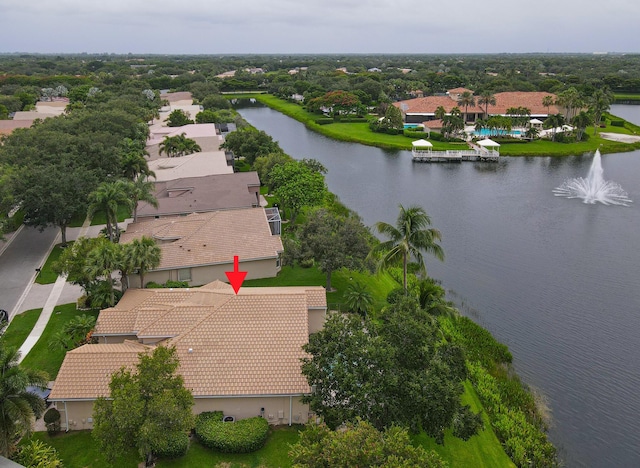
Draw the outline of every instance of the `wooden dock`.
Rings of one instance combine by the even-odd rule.
[[[435,151],[430,151],[416,150],[412,151],[412,159],[416,162],[453,162],[472,161],[495,162],[499,161],[499,152],[494,150],[480,150],[470,149],[468,150],[457,150]]]

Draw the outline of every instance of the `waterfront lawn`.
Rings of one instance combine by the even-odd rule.
[[[434,439],[422,433],[412,437],[414,443],[422,446],[428,450],[434,450],[452,467],[485,467],[490,468],[497,467],[516,467],[504,451],[491,426],[488,416],[483,410],[479,399],[471,383],[467,380],[464,384],[465,391],[462,397],[463,404],[468,404],[475,413],[482,411],[485,429],[477,435],[473,437],[466,442],[453,436],[450,429],[446,431],[445,441],[444,445],[438,445]]]
[[[55,283],[58,275],[54,273],[51,267],[54,262],[57,261],[60,256],[66,247],[62,247],[62,244],[57,244],[52,250],[47,259],[45,263],[41,268],[40,272],[37,276],[35,282],[39,284],[50,284]],[[72,246],[73,241],[67,242],[67,246]]]
[[[367,285],[374,298],[374,310],[379,311],[386,303],[386,298],[389,293],[400,286],[388,273],[382,272],[375,274],[364,272],[343,269],[332,273],[332,287],[336,290],[327,293],[327,301],[331,309],[345,310],[344,295],[349,284],[358,281]],[[283,266],[277,277],[244,281],[244,286],[326,286],[326,276],[315,267],[309,268]]]
[[[44,331],[41,337],[24,359],[22,363],[23,367],[34,369],[42,370],[47,372],[50,380],[54,380],[56,377],[67,350],[61,349],[50,350],[48,344],[55,333],[63,329],[66,324],[77,315],[82,314],[91,315],[97,317],[99,310],[77,311],[75,303],[62,305],[56,306]]]
[[[33,309],[21,313],[14,317],[2,336],[3,341],[7,347],[13,347],[18,348],[22,345],[37,321],[41,313],[42,309]]]

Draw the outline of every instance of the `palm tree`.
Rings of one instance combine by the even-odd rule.
[[[554,97],[550,95],[548,95],[543,98],[542,103],[543,106],[547,107],[548,115],[550,114],[550,106],[553,105],[554,105],[555,101]]]
[[[602,117],[603,113],[608,111],[614,99],[613,95],[609,88],[605,87],[604,89],[597,89],[593,94],[588,101],[590,109],[593,114],[594,135],[597,134],[597,129]]]
[[[436,119],[443,120],[445,117],[447,113],[445,108],[442,106],[438,106],[435,111],[434,115]]]
[[[532,140],[537,138],[539,134],[539,130],[535,127],[531,127],[527,128],[525,135],[526,138],[528,138]]]
[[[356,281],[356,282],[349,285],[344,295],[345,303],[350,310],[366,317],[368,309],[369,311],[373,304],[373,297],[366,284],[361,283]]]
[[[167,136],[160,144],[159,149],[159,155],[164,153],[169,157],[178,157],[193,153],[200,152],[201,148],[195,140],[186,137],[186,133],[184,133],[171,137]]]
[[[131,190],[131,183],[121,179],[111,182],[104,182],[99,185],[94,192],[89,194],[89,206],[88,215],[92,216],[99,211],[105,213],[107,233],[110,240],[113,241],[119,237],[118,219],[118,210],[120,206],[131,207],[131,201],[129,197]],[[114,233],[114,225],[115,227],[115,236]]]
[[[122,174],[127,180],[135,181],[139,176],[151,177],[155,177],[155,173],[149,169],[148,163],[143,153],[139,152],[127,152],[122,157],[121,162]]]
[[[466,122],[468,119],[468,107],[475,107],[476,102],[473,94],[469,91],[464,91],[460,96],[457,102],[459,106],[465,106],[464,121]]]
[[[144,236],[140,238],[134,239],[131,243],[131,263],[140,276],[140,284],[143,289],[144,287],[144,275],[149,271],[159,266],[161,259],[161,249],[152,238]]]
[[[113,286],[112,273],[119,268],[120,260],[119,249],[118,245],[103,239],[89,254],[87,260],[87,265],[86,270],[89,275],[95,277],[101,277],[110,285],[110,298],[108,302],[109,307],[115,305],[115,298]]]
[[[412,206],[406,209],[400,204],[400,211],[395,226],[383,222],[379,222],[375,224],[377,231],[391,239],[377,245],[373,250],[372,254],[381,254],[379,268],[387,268],[401,262],[403,270],[403,287],[406,294],[407,290],[407,264],[412,257],[417,261],[420,272],[426,272],[422,251],[432,254],[440,260],[444,260],[444,253],[437,241],[441,240],[441,234],[437,229],[427,228],[432,222],[422,207]]]
[[[27,391],[27,386],[33,386],[45,388],[48,380],[46,375],[40,371],[25,369],[19,366],[20,353],[14,348],[8,348],[0,339],[0,455],[9,458],[12,454],[18,439],[30,433],[33,418],[39,418],[46,407],[43,400],[40,396]]]
[[[133,183],[130,188],[131,190],[130,197],[131,195],[131,202],[133,206],[133,219],[135,223],[137,220],[137,210],[140,201],[144,201],[156,208],[158,208],[158,201],[154,195],[155,189],[155,184],[147,180],[146,176],[140,175]]]
[[[557,128],[562,127],[565,123],[565,117],[561,114],[554,114],[547,117],[544,122],[543,127],[549,129],[547,128],[552,128],[552,141],[555,141],[556,134]]]
[[[496,105],[496,99],[494,95],[489,91],[485,91],[480,94],[480,95],[478,99],[478,105],[484,105],[485,107],[485,119],[488,119],[489,117],[488,109],[489,105]]]
[[[577,129],[576,140],[581,141],[585,131],[586,127],[592,124],[594,119],[591,114],[585,111],[582,111],[573,118],[571,122]]]

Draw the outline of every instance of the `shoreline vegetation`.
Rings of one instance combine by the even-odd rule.
[[[244,93],[224,94],[227,99],[253,99],[304,124],[309,129],[330,138],[341,141],[356,143],[392,150],[411,150],[415,137],[409,137],[402,135],[390,135],[372,132],[369,128],[368,123],[356,122],[343,123],[339,122],[322,125],[316,122],[321,116],[309,112],[300,105],[279,98],[269,94],[256,92],[257,93]],[[620,133],[632,135],[640,135],[640,126],[624,121],[624,127],[613,126],[609,124],[598,130],[599,134],[594,136],[594,127],[587,128],[586,132],[590,138],[586,141],[571,143],[552,142],[547,140],[537,140],[523,144],[519,141],[515,143],[501,143],[500,152],[501,156],[568,156],[594,152],[599,149],[602,154],[608,154],[632,151],[640,148],[640,142],[632,143],[625,143],[608,140],[600,137],[599,133]],[[461,149],[467,149],[467,143],[452,143],[432,141],[434,150]],[[610,114],[605,114],[605,120],[625,120]]]

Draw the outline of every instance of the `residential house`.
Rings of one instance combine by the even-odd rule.
[[[209,152],[200,152],[179,157],[167,158],[161,158],[149,161],[148,165],[150,170],[154,172],[156,181],[164,181],[218,174],[229,174],[233,173],[233,162],[228,159],[224,151],[211,151]]]
[[[11,134],[15,129],[20,128],[30,128],[33,122],[32,120],[0,120],[0,136],[7,135]]]
[[[138,207],[137,214],[138,219],[147,218],[156,218],[228,209],[260,207],[260,182],[257,172],[243,172],[239,173],[222,174],[199,177],[192,177],[166,181],[156,182],[154,195],[158,202],[157,208],[146,202],[140,202]]]
[[[309,407],[299,399],[312,391],[301,371],[301,359],[307,355],[302,349],[310,334],[322,328],[327,310],[326,293],[323,287],[241,288],[236,296],[230,285],[215,281],[200,288],[184,289],[129,289],[117,305],[100,313],[93,336],[98,338],[99,344],[88,344],[67,352],[48,399],[61,413],[63,430],[93,429],[93,403],[99,397],[108,397],[110,376],[122,367],[134,369],[140,353],[148,352],[156,346],[175,346],[180,363],[178,372],[195,398],[194,413],[219,410],[238,419],[262,416],[272,425],[306,423],[310,417]]]
[[[145,283],[151,281],[158,283],[164,283],[169,280],[186,281],[192,285],[201,285],[216,280],[227,281],[225,272],[234,270],[234,256],[239,256],[239,271],[248,271],[247,279],[275,277],[280,270],[283,247],[280,235],[280,216],[270,219],[264,208],[247,208],[242,209],[216,211],[207,213],[196,213],[185,216],[170,217],[140,221],[129,224],[125,232],[121,234],[120,242],[125,244],[143,236],[152,237],[160,247],[162,254],[160,265],[155,269],[144,276]],[[130,286],[140,287],[140,275],[130,275]]]

